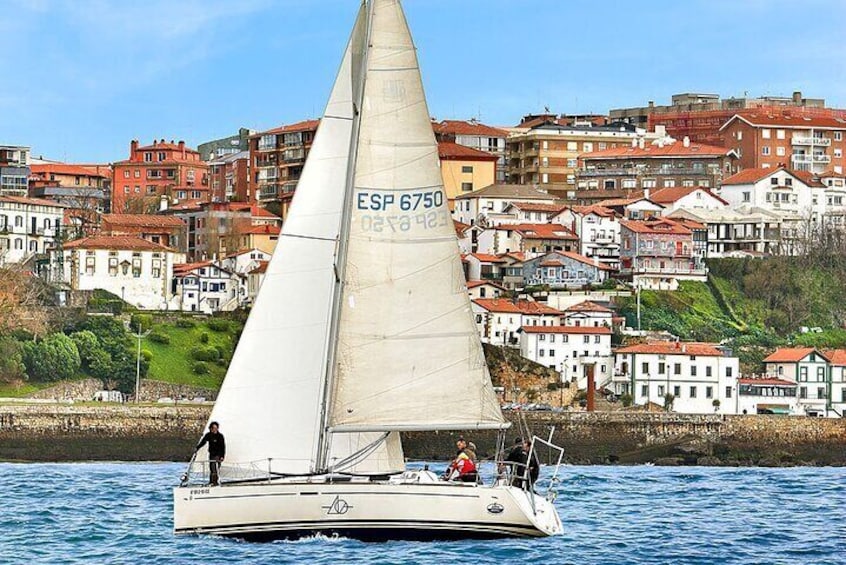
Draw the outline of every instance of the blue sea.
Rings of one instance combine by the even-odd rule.
[[[446,543],[394,542],[371,544],[345,539],[312,538],[298,541],[256,544],[215,537],[175,537],[172,533],[171,490],[184,468],[180,463],[81,463],[77,464],[0,464],[0,563],[124,563],[137,565],[175,563],[218,563],[397,564],[436,563],[711,564],[745,563],[778,564],[846,563],[846,468],[667,468],[644,466],[565,466],[556,503],[565,526],[565,535],[547,539],[450,542]]]

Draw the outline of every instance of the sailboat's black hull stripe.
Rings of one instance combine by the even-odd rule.
[[[346,520],[342,522],[330,522],[322,521],[274,522],[229,525],[224,527],[195,528],[176,530],[176,534],[214,534],[244,539],[252,541],[270,541],[280,539],[291,539],[311,536],[318,534],[337,535],[367,541],[381,541],[402,539],[413,540],[463,539],[470,538],[487,539],[499,537],[539,537],[545,535],[535,528],[522,524],[411,520]]]
[[[472,498],[479,499],[479,495],[448,493],[440,493],[412,492],[408,493],[398,492],[387,492],[383,493],[377,492],[336,492],[315,492],[293,493],[263,493],[236,495],[214,496],[206,496],[194,499],[194,501],[224,499],[273,497],[284,496],[302,496],[319,495],[323,494],[328,495],[356,495],[379,496],[414,496],[437,497],[460,498]]]

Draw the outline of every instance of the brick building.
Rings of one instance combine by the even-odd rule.
[[[209,185],[211,202],[226,202],[230,201],[251,202],[252,194],[250,182],[250,154],[248,150],[235,153],[229,153],[209,161]]]
[[[208,165],[202,161],[198,152],[186,146],[184,141],[167,142],[163,139],[141,147],[136,139],[131,142],[129,159],[113,163],[112,186],[112,203],[111,210],[116,213],[132,212],[137,213],[150,212],[158,208],[162,195],[181,200],[188,198],[200,200],[208,198]]]
[[[96,169],[73,164],[57,163],[40,163],[31,165],[31,174],[29,178],[29,192],[31,196],[55,202],[68,207],[68,214],[73,217],[81,229],[87,233],[95,227],[101,214],[108,210],[108,191],[110,187],[110,177]]]
[[[251,174],[250,180],[253,199],[262,202],[269,202],[289,200],[295,190],[319,124],[319,120],[306,120],[251,135],[249,139]]]
[[[101,235],[108,236],[124,236],[139,237],[157,245],[162,245],[185,253],[186,231],[186,223],[176,216],[148,214],[103,214],[101,220]]]

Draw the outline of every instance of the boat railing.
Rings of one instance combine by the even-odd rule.
[[[495,483],[519,487],[528,493],[543,497],[553,503],[557,495],[557,487],[560,481],[558,477],[563,458],[564,449],[552,443],[553,427],[547,440],[533,435],[526,463],[509,461],[502,459],[497,459],[497,474],[495,478]],[[546,446],[550,455],[548,460],[554,460],[553,474],[542,477],[533,482],[529,461],[538,460],[537,455],[539,446]],[[533,512],[536,512],[535,496],[529,497]]]
[[[219,464],[218,474],[220,483],[232,483],[252,481],[268,481],[278,478],[283,475],[272,471],[272,459],[259,460],[240,463],[225,462]],[[206,459],[199,459],[195,454],[189,462],[186,470],[181,477],[181,486],[198,485],[208,485],[211,481],[211,473],[212,463],[218,462]]]

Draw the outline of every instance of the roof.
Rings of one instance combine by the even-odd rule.
[[[610,313],[614,312],[610,309],[591,301],[585,301],[578,303],[566,308],[564,312],[592,312]]]
[[[472,253],[466,256],[469,257],[473,257],[481,262],[498,263],[503,263],[507,262],[504,258],[493,254],[479,253]]]
[[[730,205],[727,201],[715,194],[705,187],[689,187],[679,186],[677,187],[669,187],[658,190],[650,194],[650,200],[659,204],[672,204],[698,190],[703,192],[725,205]]]
[[[249,136],[249,139],[258,138],[264,135],[270,135],[304,131],[316,130],[321,120],[304,120],[294,123],[281,126],[261,132],[259,132]]]
[[[780,171],[784,171],[800,181],[810,186],[824,186],[819,180],[819,175],[814,175],[810,172],[793,170],[783,166],[771,168],[751,168],[745,169],[723,180],[721,185],[741,185],[752,184],[769,177]]]
[[[136,227],[170,227],[181,228],[185,226],[185,222],[176,216],[168,215],[140,214],[103,214],[101,217],[103,223],[109,224],[113,226]]]
[[[540,303],[526,300],[520,300],[514,301],[502,298],[479,298],[472,301],[489,312],[506,313],[514,313],[540,315],[561,315],[560,311]]]
[[[690,235],[692,233],[691,229],[682,225],[676,221],[664,218],[657,220],[620,220],[620,225],[632,231],[638,233],[661,234]]]
[[[649,202],[663,208],[663,205],[659,204],[651,199],[643,196],[637,196],[639,197],[625,198],[615,198],[603,200],[596,205],[606,208],[619,207],[624,207],[643,201]]]
[[[578,253],[567,251],[553,251],[539,257],[541,260],[540,266],[559,266],[564,264],[560,260],[556,259],[556,255],[565,257],[575,261],[583,263],[601,270],[614,271],[615,269]]]
[[[538,202],[513,202],[508,206],[512,206],[526,212],[542,212],[550,214],[556,214],[562,211],[566,206],[562,204],[551,203],[553,204]]]
[[[613,210],[601,204],[595,204],[588,206],[572,206],[570,209],[574,212],[584,216],[594,214],[601,217],[610,217],[612,218],[616,216],[616,212]]]
[[[213,265],[213,261],[202,261],[202,262],[174,264],[173,268],[174,270],[174,275],[184,275],[184,274],[197,269]]]
[[[476,121],[448,120],[443,120],[440,122],[434,122],[432,125],[434,132],[441,134],[466,135],[476,135],[488,137],[507,137],[508,133],[504,130],[482,124]]]
[[[634,146],[615,147],[579,155],[581,160],[635,158],[666,158],[715,157],[721,157],[735,152],[729,148],[691,142],[686,145],[681,141],[676,141],[672,143],[644,145],[644,147]]]
[[[554,200],[553,196],[529,185],[509,184],[493,184],[478,190],[456,196],[456,199],[479,198],[479,197],[494,198],[503,198],[522,201],[529,200]]]
[[[258,265],[247,274],[262,274],[266,272],[269,264],[269,261],[260,260]]]
[[[846,120],[839,118],[823,116],[814,116],[796,115],[787,112],[777,113],[776,114],[753,111],[751,112],[740,112],[731,117],[720,129],[721,131],[737,120],[741,120],[750,125],[757,127],[764,127],[769,126],[787,128],[799,128],[803,129],[810,128],[839,129],[846,129]]]
[[[71,241],[64,244],[64,249],[73,249],[77,248],[88,249],[122,250],[143,251],[154,251],[175,252],[175,250],[159,244],[154,243],[140,237],[128,236],[116,236],[96,235]]]
[[[245,248],[225,256],[228,258],[232,258],[240,256],[249,253],[254,253],[269,254],[268,253],[257,248]]]
[[[280,219],[280,217],[264,208],[253,204],[250,208],[251,216],[257,218],[267,218]]]
[[[5,202],[35,206],[46,206],[58,208],[71,208],[70,206],[47,199],[35,198],[19,196],[4,196],[0,196],[0,202]]]
[[[262,225],[252,225],[244,229],[240,230],[240,234],[245,235],[249,234],[256,235],[268,234],[273,235],[280,235],[281,229],[279,226],[267,224]]]
[[[824,352],[829,361],[832,365],[839,366],[846,366],[846,349],[838,349],[834,350],[829,350]]]
[[[612,332],[611,328],[603,326],[522,326],[521,330],[526,333],[533,334],[585,334],[610,335]]]
[[[141,146],[137,147],[136,151],[150,151],[169,150],[182,151],[183,149],[188,153],[198,153],[197,151],[189,147],[183,143],[182,146],[176,143],[158,142],[154,140],[153,145]]]
[[[498,161],[498,156],[491,153],[479,150],[452,142],[443,141],[438,143],[438,151],[440,160],[456,160],[460,161],[464,160],[477,161]]]
[[[796,386],[796,383],[794,382],[778,378],[769,377],[765,378],[739,378],[737,383],[748,385],[759,385],[782,386]]]
[[[458,237],[462,237],[464,232],[471,228],[471,226],[463,223],[456,220],[453,220],[455,230]]]
[[[653,342],[628,346],[616,349],[615,353],[679,355],[706,356],[723,356],[722,352],[711,344],[688,342]]]
[[[469,289],[476,288],[481,286],[490,285],[502,290],[506,290],[505,287],[495,282],[488,280],[471,280],[467,282],[467,288]]]
[[[108,178],[108,177],[95,171],[78,165],[58,163],[52,163],[48,164],[36,164],[30,165],[30,169],[33,174],[54,174],[80,176],[88,176],[93,177]]]
[[[511,230],[519,232],[525,237],[529,238],[553,240],[578,240],[578,236],[571,230],[563,225],[555,224],[545,224],[524,223],[520,224],[501,224],[494,229],[501,229]]]
[[[789,362],[799,362],[810,354],[815,352],[825,359],[827,359],[826,356],[814,348],[779,348],[764,359],[762,361],[766,363]]]

